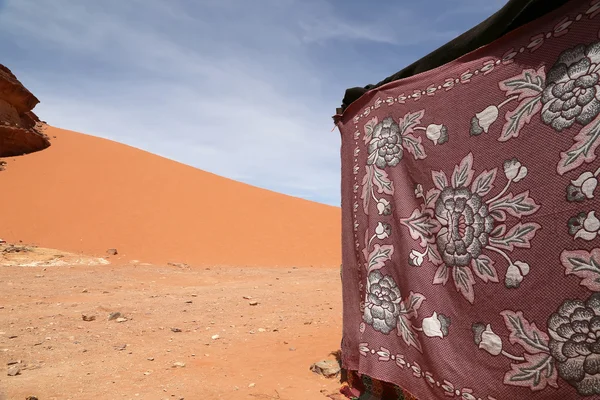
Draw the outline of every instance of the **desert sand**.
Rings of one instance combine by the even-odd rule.
[[[0,209],[3,210],[1,238],[10,242],[22,241],[47,247],[93,255],[104,255],[108,248],[117,248],[121,259],[158,263],[177,262],[208,266],[259,266],[263,267],[290,266],[339,267],[341,257],[340,244],[340,209],[260,189],[224,178],[138,149],[107,140],[49,126],[45,132],[51,139],[51,147],[22,157],[6,158],[6,169],[0,176],[2,188],[11,187],[0,196]]]
[[[45,131],[51,141],[51,147],[25,156],[5,158],[5,171],[0,171],[2,222],[0,238],[19,246],[0,245],[0,398],[14,400],[35,396],[40,400],[91,399],[338,399],[339,379],[327,379],[311,372],[308,367],[338,349],[341,335],[340,243],[340,209],[250,187],[125,145],[49,126]],[[116,255],[106,254],[110,248],[118,249]],[[110,314],[121,313],[110,321]]]

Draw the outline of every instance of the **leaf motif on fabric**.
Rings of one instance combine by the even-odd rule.
[[[405,300],[400,303],[400,314],[405,316],[410,319],[418,317],[418,310],[421,306],[426,297],[420,293],[414,293],[411,291],[409,295]]]
[[[496,226],[489,235],[491,237],[501,237],[505,235],[507,229],[505,224],[500,224]]]
[[[536,234],[537,230],[542,227],[536,223],[517,223],[505,236],[498,238],[494,237],[489,239],[490,244],[496,247],[510,251],[511,251],[515,248],[530,248],[531,246],[530,242]]]
[[[378,124],[378,117],[374,117],[367,121],[364,126],[364,130],[365,134],[363,138],[366,146],[367,145],[368,145],[372,138],[375,126]]]
[[[470,268],[462,266],[452,266],[452,272],[453,278],[457,291],[460,293],[472,304],[474,303],[474,293],[473,286],[475,283],[474,277],[470,269]]]
[[[382,193],[390,195],[394,195],[394,187],[392,181],[390,180],[386,171],[373,166],[373,175],[372,173],[373,181],[378,189],[378,193]]]
[[[600,114],[596,119],[582,129],[574,138],[575,142],[573,146],[567,151],[561,153],[561,158],[557,168],[558,175],[561,175],[578,167],[584,163],[590,163],[596,159],[595,151],[600,144]]]
[[[369,206],[371,198],[371,194],[373,189],[373,171],[374,167],[372,165],[368,165],[364,168],[366,169],[366,173],[362,181],[362,185],[363,189],[362,190],[361,197],[365,214],[369,215]]]
[[[490,171],[485,171],[476,177],[471,187],[471,192],[475,193],[482,197],[486,195],[494,188],[493,184],[496,178],[497,170],[499,169],[495,168]]]
[[[422,144],[422,140],[420,137],[416,137],[410,134],[402,134],[402,143],[404,148],[417,160],[426,158],[425,150]]]
[[[441,264],[436,271],[433,282],[433,284],[438,284],[445,285],[447,282],[449,278],[449,270],[448,268],[445,264]]]
[[[547,334],[536,327],[535,323],[531,323],[524,318],[522,311],[515,312],[510,310],[506,310],[501,313],[510,332],[509,340],[512,345],[519,344],[528,354],[549,353],[549,338]]]
[[[421,344],[418,338],[416,330],[414,328],[410,319],[403,315],[398,318],[397,327],[398,332],[398,336],[402,337],[405,343],[409,346],[415,347],[418,351],[422,353],[422,349]]]
[[[507,112],[505,116],[506,122],[502,129],[502,132],[497,141],[503,142],[509,140],[509,139],[518,137],[521,130],[525,125],[531,122],[531,120],[542,108],[541,96],[537,97],[527,98],[521,101],[515,110]]]
[[[425,196],[425,207],[428,208],[433,209],[438,198],[441,192],[437,189],[433,188],[428,191],[427,192]]]
[[[497,209],[499,210],[494,210],[490,211],[490,215],[497,221],[502,222],[506,221],[507,216],[505,212],[501,210]]]
[[[448,181],[446,174],[442,171],[431,171],[433,181],[435,186],[438,190],[442,191],[447,187],[449,186]]]
[[[499,280],[496,269],[495,269],[493,260],[491,260],[487,255],[481,255],[477,258],[472,260],[471,264],[474,272],[480,279],[486,283],[489,282],[499,282]]]
[[[407,135],[413,132],[414,128],[420,124],[425,110],[420,110],[412,113],[408,112],[399,122],[400,133],[402,137],[403,136]]]
[[[504,375],[504,384],[529,388],[533,391],[539,391],[544,389],[548,386],[558,388],[557,378],[558,376],[554,358],[548,354],[530,354],[524,353],[525,362],[521,363],[512,363],[510,368],[513,368]]]
[[[454,170],[452,177],[452,185],[454,188],[465,187],[469,186],[473,178],[474,173],[473,166],[473,154],[469,153]]]
[[[428,244],[427,251],[428,259],[435,265],[439,265],[443,263],[443,262],[437,248],[435,246],[429,245]]]
[[[374,249],[369,255],[368,259],[367,272],[370,273],[373,271],[378,270],[384,267],[386,261],[390,261],[394,251],[393,245],[383,245],[375,244]]]
[[[502,210],[517,218],[534,214],[540,208],[530,196],[529,198],[529,191],[526,191],[515,196],[511,193],[499,199],[492,202],[489,207],[489,211]]]
[[[400,220],[401,224],[407,226],[411,237],[415,240],[421,239],[421,247],[426,247],[429,242],[433,242],[434,238],[434,234],[438,231],[440,226],[438,221],[435,220],[427,211],[423,212],[419,209],[415,209],[409,218],[403,219]]]
[[[565,269],[565,275],[574,275],[581,279],[580,284],[593,291],[600,292],[600,248],[596,248],[589,252],[582,250],[568,251],[566,250],[561,253],[561,262]]]
[[[521,74],[503,81],[499,82],[499,88],[506,93],[507,97],[515,95],[519,95],[519,100],[539,96],[545,88],[546,75],[544,65],[537,70],[531,69],[523,70]]]

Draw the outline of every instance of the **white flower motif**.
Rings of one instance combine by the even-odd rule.
[[[491,324],[487,324],[486,329],[482,332],[481,337],[481,341],[479,344],[479,348],[482,349],[495,356],[499,355],[502,351],[502,346],[503,346],[501,338],[491,330]]]
[[[444,336],[441,329],[441,323],[437,316],[437,312],[434,312],[433,315],[427,318],[423,319],[422,326],[423,331],[426,336],[431,337],[438,337],[443,338]]]
[[[447,127],[442,124],[429,124],[426,129],[426,134],[427,138],[433,141],[434,145],[442,144],[448,141],[448,136]]]
[[[594,192],[598,184],[598,181],[596,177],[593,173],[588,171],[581,174],[576,180],[572,180],[568,188],[568,199],[571,201],[580,201],[586,199],[584,198],[590,199],[594,198]]]
[[[575,216],[569,219],[568,224],[570,234],[573,235],[575,239],[579,238],[583,239],[587,241],[591,241],[597,237],[600,230],[600,220],[595,216],[595,211],[591,211],[586,216],[586,212],[582,212]]]
[[[498,107],[494,105],[491,105],[479,113],[476,113],[474,118],[472,120],[471,135],[477,135],[481,133],[481,131],[488,133],[490,126],[497,120],[499,113]]]
[[[507,271],[505,278],[505,286],[508,288],[518,288],[523,279],[523,275],[519,267],[514,264],[510,264]],[[527,265],[524,262],[523,264]]]
[[[516,183],[525,178],[528,172],[527,168],[520,163],[516,158],[514,158],[504,162],[504,169],[505,175],[508,180]]]
[[[530,269],[529,263],[528,265],[527,263],[520,261],[515,261],[514,264],[518,267],[521,272],[523,276],[525,276],[529,273]]]
[[[575,238],[582,238],[589,241],[593,240],[597,235],[600,228],[600,221],[595,215],[595,211],[590,211],[583,223],[583,229],[579,230],[575,236]]]
[[[417,184],[415,188],[415,194],[416,198],[419,198],[424,196],[423,186],[421,184]]]
[[[391,206],[389,201],[384,198],[382,198],[378,200],[377,204],[377,208],[379,215],[390,215],[391,213]]]
[[[414,266],[421,266],[424,261],[424,258],[425,254],[419,252],[413,249],[410,254],[409,257],[409,263]]]
[[[443,338],[448,336],[449,331],[449,327],[451,324],[451,319],[442,314],[437,314],[439,313],[435,312],[431,316],[423,319],[422,324],[422,329],[425,335],[429,337],[438,337]]]
[[[375,234],[377,238],[381,240],[385,239],[389,237],[391,233],[391,227],[389,224],[385,223],[379,222],[375,230]]]

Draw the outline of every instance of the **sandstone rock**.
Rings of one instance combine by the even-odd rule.
[[[14,366],[9,367],[7,371],[7,375],[10,376],[15,376],[20,374],[21,370],[17,365],[12,365]]]
[[[113,248],[109,249],[107,251],[108,256],[109,255],[117,255],[118,253],[117,249]]]
[[[43,133],[43,124],[31,110],[40,102],[31,92],[30,93],[8,68],[0,64],[0,157],[6,157],[17,156],[42,150],[50,146],[49,138]]]
[[[332,378],[336,376],[340,373],[341,369],[339,363],[335,360],[323,360],[311,365],[310,369],[315,373],[323,376],[327,378]]]
[[[122,314],[119,312],[112,312],[111,314],[110,312],[108,319],[109,321],[114,320],[115,320],[122,317]]]

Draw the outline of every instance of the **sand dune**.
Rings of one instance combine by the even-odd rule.
[[[3,159],[8,163],[5,171],[0,172],[2,219],[0,225],[0,237],[9,241],[18,241],[93,255],[104,255],[108,248],[118,248],[120,260],[135,259],[152,263],[181,262],[199,266],[220,265],[247,266],[338,266],[340,262],[340,209],[270,192],[230,180],[115,142],[70,131],[48,127],[45,134],[52,138],[52,145],[43,151],[20,157]]]

